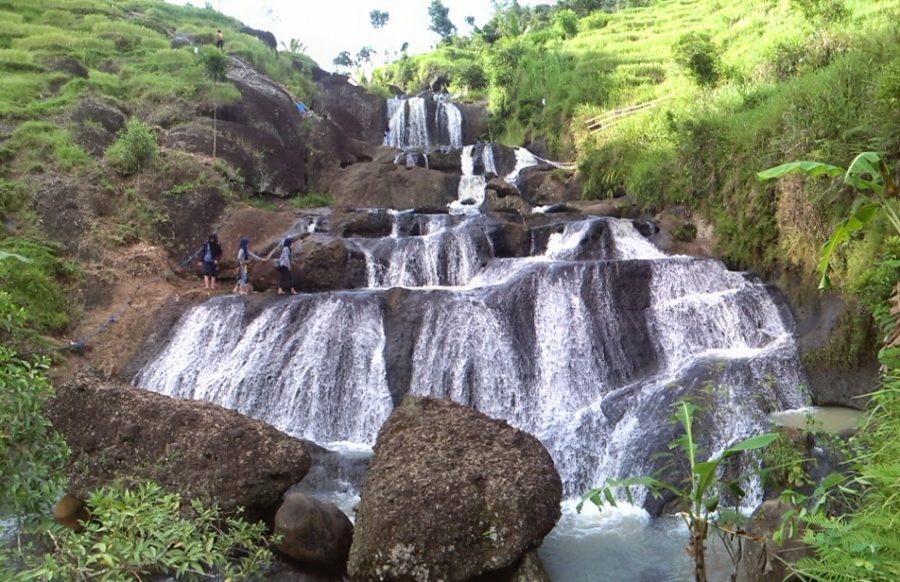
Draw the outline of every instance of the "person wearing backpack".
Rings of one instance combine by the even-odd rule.
[[[293,296],[297,294],[293,284],[291,268],[291,257],[292,253],[291,246],[294,240],[290,237],[286,237],[283,242],[281,253],[277,266],[279,273],[279,281],[278,294],[285,294],[288,289]]]
[[[218,237],[215,233],[211,233],[206,241],[196,254],[201,258],[200,263],[202,267],[204,276],[204,285],[207,290],[216,290],[216,280],[218,268],[218,262],[222,255],[222,249],[218,241]]]

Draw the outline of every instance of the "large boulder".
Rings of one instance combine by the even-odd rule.
[[[261,41],[274,51],[277,52],[277,40],[273,33],[263,30],[255,29],[249,26],[245,26],[239,29],[239,32],[245,34],[255,37]]]
[[[530,550],[538,547],[559,518],[562,484],[549,454],[537,439],[506,424],[451,401],[407,396],[382,427],[375,446],[375,455],[362,493],[348,568],[352,580],[468,580],[513,566]]]
[[[302,144],[289,145],[281,137],[264,128],[220,118],[216,125],[216,155],[238,170],[248,188],[254,192],[284,196],[307,191],[307,181],[303,156],[304,149]],[[214,130],[213,121],[200,119],[189,123],[174,126],[163,134],[161,141],[162,146],[205,156],[212,157]],[[291,122],[285,121],[287,127]]]
[[[346,209],[341,211],[335,212],[331,220],[331,227],[330,232],[336,236],[377,238],[390,236],[394,225],[394,217],[386,211],[363,210],[359,211]]]
[[[278,546],[279,551],[290,558],[299,562],[322,566],[343,568],[349,554],[353,532],[353,526],[348,517],[333,504],[299,493],[289,493],[276,514],[274,524],[274,533],[282,538]]]
[[[220,273],[231,274],[236,268],[236,258],[241,238],[245,237],[250,240],[249,248],[256,254],[265,257],[270,256],[277,260],[281,242],[297,221],[297,217],[291,212],[279,212],[248,207],[231,210],[216,230],[224,253],[220,265]],[[252,266],[251,270],[256,270],[259,266]]]
[[[570,177],[566,177],[563,171],[554,169],[543,169],[540,165],[523,170],[520,175],[518,187],[523,198],[534,206],[549,205],[571,201],[579,199],[581,194],[580,188]]]
[[[313,69],[313,75],[319,88],[311,104],[313,110],[336,124],[348,137],[372,144],[379,144],[383,141],[387,123],[387,107],[385,99],[349,82],[346,76],[327,72],[320,69]]]
[[[105,151],[114,141],[117,133],[121,130],[125,123],[125,114],[118,108],[112,104],[92,96],[90,96],[80,101],[69,113],[75,142],[92,155],[99,157],[103,155]]]
[[[363,253],[344,240],[324,235],[314,234],[303,240],[295,255],[299,268],[300,277],[296,282],[298,290],[309,291],[320,291],[363,287],[366,283],[366,261]]]
[[[115,481],[151,480],[181,495],[184,501],[197,499],[207,504],[217,503],[226,514],[233,514],[242,506],[248,519],[271,521],[286,490],[304,477],[310,467],[310,458],[303,443],[264,423],[212,404],[200,401],[184,401],[101,379],[89,372],[81,372],[68,382],[48,404],[48,414],[56,430],[62,433],[72,450],[68,493],[83,499],[91,490]]]
[[[233,63],[228,72],[228,78],[240,92],[241,100],[214,108],[210,102],[197,104],[197,119],[168,127],[161,140],[163,146],[205,156],[212,156],[214,113],[216,118],[217,155],[239,171],[247,188],[253,191],[285,197],[292,194],[326,189],[333,172],[341,167],[369,158],[364,146],[350,136],[338,125],[313,113],[299,111],[293,97],[283,86],[260,74],[251,66],[239,59],[232,59]]]
[[[476,102],[465,104],[458,104],[461,111],[463,120],[462,133],[463,143],[468,144],[475,143],[477,140],[484,139],[488,136],[489,113],[487,101],[474,101]]]
[[[438,171],[417,167],[398,166],[390,162],[373,161],[369,163],[358,163],[345,168],[340,172],[332,183],[330,191],[337,205],[341,205],[360,208],[383,208],[406,209],[427,207],[432,208],[444,208],[457,197],[459,177]]]
[[[295,290],[308,292],[360,288],[365,286],[367,281],[365,256],[351,243],[343,239],[321,234],[312,234],[293,244],[292,265],[292,273]],[[250,277],[254,289],[261,291],[274,288],[278,285],[279,276],[275,259],[252,267]],[[279,253],[275,251],[272,258],[277,259]]]

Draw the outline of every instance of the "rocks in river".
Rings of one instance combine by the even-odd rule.
[[[494,176],[487,181],[486,188],[494,190],[499,198],[503,198],[509,196],[519,196],[519,192],[517,188],[502,178]]]
[[[375,455],[362,494],[348,569],[352,580],[465,580],[484,575],[490,576],[518,563],[526,553],[538,547],[559,518],[562,484],[549,454],[537,439],[502,422],[450,401],[407,396],[382,427],[375,448]]]
[[[303,443],[261,422],[207,402],[180,400],[101,379],[91,373],[81,372],[59,390],[48,406],[48,414],[56,430],[61,432],[72,449],[72,467],[67,493],[83,499],[89,491],[117,480],[151,480],[181,495],[184,501],[198,499],[207,504],[217,503],[225,513],[233,513],[242,506],[248,519],[271,521],[285,491],[308,472],[310,459]]]
[[[343,568],[349,553],[353,532],[353,526],[348,517],[334,505],[300,493],[289,493],[274,517],[274,533],[283,537],[277,547],[283,554],[296,561],[321,566]]]

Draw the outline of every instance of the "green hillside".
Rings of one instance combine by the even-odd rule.
[[[0,0],[0,216],[8,226],[0,237],[0,248],[33,259],[27,264],[0,263],[0,289],[6,290],[33,315],[31,324],[41,332],[59,332],[68,329],[78,314],[78,288],[85,280],[78,263],[58,257],[78,255],[78,249],[58,242],[66,236],[48,236],[49,225],[58,221],[60,229],[73,229],[73,237],[84,235],[95,261],[99,250],[124,246],[141,240],[158,242],[154,231],[162,219],[160,204],[145,193],[148,183],[170,198],[206,185],[237,197],[244,194],[233,170],[219,160],[215,167],[182,152],[170,151],[143,182],[121,161],[121,147],[109,147],[126,115],[152,131],[211,115],[213,107],[236,101],[241,96],[231,82],[213,80],[205,63],[221,53],[212,46],[217,28],[225,33],[227,55],[239,58],[274,79],[300,99],[309,99],[315,87],[309,73],[311,61],[302,54],[276,54],[256,37],[237,32],[243,24],[209,9],[176,6],[157,1],[31,0]],[[80,200],[96,214],[109,217],[80,224],[71,216],[64,218],[65,198]],[[90,102],[91,116],[85,121],[80,106]],[[43,199],[47,190],[57,193],[53,198]]]
[[[518,144],[544,139],[556,157],[578,160],[584,198],[600,198],[628,192],[649,210],[673,203],[685,203],[701,211],[716,226],[720,255],[733,264],[771,273],[775,267],[790,267],[812,277],[820,245],[833,223],[845,213],[850,201],[829,184],[793,182],[800,191],[781,196],[755,180],[755,172],[785,160],[811,158],[846,165],[860,150],[880,150],[896,161],[900,148],[900,33],[897,26],[900,3],[896,0],[856,0],[846,2],[844,15],[828,13],[831,1],[807,3],[821,11],[805,14],[794,1],[664,0],[613,12],[583,9],[598,2],[563,2],[549,10],[507,7],[487,26],[468,37],[454,39],[432,54],[404,58],[375,75],[375,82],[394,83],[413,92],[444,74],[450,79],[450,90],[474,98],[488,96],[495,119],[495,140]],[[677,60],[675,46],[686,34],[706,35],[716,78],[709,84],[699,84]],[[600,131],[587,131],[586,122],[614,109],[661,99],[657,105]],[[565,7],[582,8],[580,17]],[[872,255],[855,259],[864,264]]]

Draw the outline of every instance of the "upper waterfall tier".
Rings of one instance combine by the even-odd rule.
[[[462,148],[462,112],[445,94],[428,94],[425,96],[388,99],[388,130],[385,136],[384,144],[401,149],[428,152],[438,149],[446,150]]]
[[[369,254],[371,289],[303,295],[271,303],[260,312],[236,297],[218,298],[195,307],[182,318],[167,346],[136,375],[136,385],[179,397],[208,399],[270,422],[282,430],[322,442],[351,441],[372,443],[382,422],[406,392],[449,397],[537,435],[551,451],[569,494],[578,494],[607,477],[628,477],[660,468],[654,453],[664,451],[675,430],[667,421],[676,400],[688,396],[704,405],[703,444],[715,451],[765,426],[767,413],[804,404],[804,379],[788,319],[760,282],[744,274],[729,271],[717,260],[664,256],[627,221],[590,219],[533,230],[530,257],[496,258],[490,218],[404,214],[391,237],[355,240]]]

